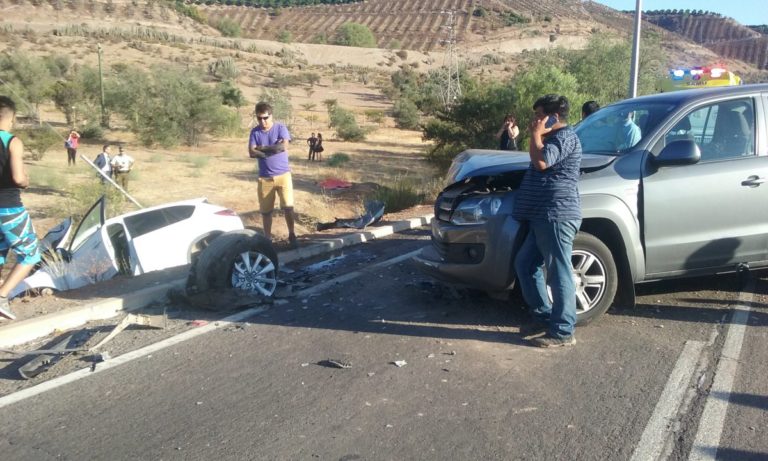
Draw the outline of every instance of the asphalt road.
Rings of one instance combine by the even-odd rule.
[[[428,243],[427,231],[421,230],[351,248],[333,260],[305,262],[286,277],[297,293],[231,328],[217,328],[170,346],[135,355],[136,359],[0,407],[0,456],[3,460],[90,459],[279,460],[298,459],[362,460],[445,459],[530,460],[716,459],[749,459],[768,459],[768,384],[766,380],[766,282],[758,273],[746,286],[736,275],[640,286],[637,308],[614,310],[596,323],[577,330],[578,345],[568,349],[548,350],[532,348],[516,332],[525,318],[515,301],[497,301],[472,291],[449,289],[418,273],[405,256]]]

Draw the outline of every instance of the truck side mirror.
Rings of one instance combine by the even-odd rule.
[[[663,150],[653,159],[653,163],[657,166],[663,166],[686,165],[695,164],[699,162],[701,158],[701,151],[698,145],[693,140],[678,140],[672,142],[665,146]]]

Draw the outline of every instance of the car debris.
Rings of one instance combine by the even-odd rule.
[[[328,367],[334,368],[347,369],[352,368],[352,363],[350,362],[338,359],[329,359],[318,362],[318,365]]]
[[[396,361],[391,362],[391,363],[398,367],[403,367],[408,364],[407,363],[405,360],[398,360]]]
[[[348,228],[363,229],[368,226],[376,223],[383,217],[385,206],[384,202],[372,200],[373,201],[367,201],[364,206],[366,212],[357,218],[346,219],[336,218],[334,222],[320,223],[317,224],[317,230],[320,231],[335,228]]]
[[[109,359],[109,353],[96,351],[101,348],[129,326],[136,325],[164,330],[167,326],[167,315],[149,315],[128,313],[116,325],[111,332],[94,345],[90,347],[82,347],[95,335],[96,329],[86,328],[67,334],[52,347],[47,349],[40,349],[28,351],[15,351],[7,349],[0,349],[0,352],[23,356],[20,360],[24,362],[29,356],[33,358],[19,368],[19,374],[24,379],[32,379],[49,370],[66,356],[74,353],[95,352],[88,357],[93,364],[91,369],[95,371],[95,364]]]
[[[31,379],[47,371],[60,361],[67,355],[75,351],[83,351],[78,347],[86,342],[94,332],[91,330],[83,330],[69,334],[54,345],[51,349],[40,351],[40,353],[35,353],[38,351],[32,351],[26,355],[34,355],[33,359],[29,361],[18,369],[20,376],[24,379]]]

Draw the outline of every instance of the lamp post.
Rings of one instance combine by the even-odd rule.
[[[631,62],[630,77],[628,97],[633,98],[637,96],[637,86],[639,62],[639,54],[641,31],[641,18],[642,0],[636,0],[636,7],[634,25],[634,32],[632,54]]]

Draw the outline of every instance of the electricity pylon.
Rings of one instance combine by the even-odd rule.
[[[458,101],[462,93],[460,79],[458,59],[455,46],[456,42],[455,31],[455,11],[442,11],[440,13],[448,15],[448,23],[445,27],[448,35],[447,39],[441,41],[448,46],[444,58],[442,73],[443,73],[443,80],[441,88],[441,97],[444,107],[449,107]]]

